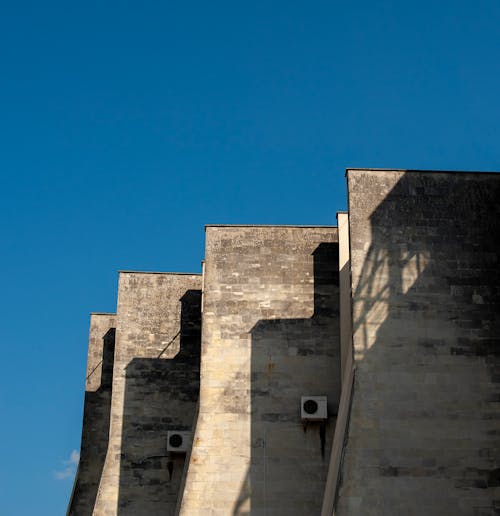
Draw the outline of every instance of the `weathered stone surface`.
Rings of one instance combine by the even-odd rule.
[[[205,265],[200,410],[180,514],[186,516],[239,514],[308,515],[319,513],[327,470],[329,452],[340,390],[340,373],[338,311],[338,249],[336,228],[209,226],[206,230],[206,261]],[[300,413],[301,395],[328,395],[330,417],[324,427],[318,423],[303,426]]]
[[[343,467],[343,484],[340,491],[337,515],[366,515],[489,515],[498,514],[500,451],[499,429],[500,411],[500,268],[500,175],[456,173],[393,172],[352,170],[348,174],[352,273],[354,352],[357,366],[349,432]]]
[[[174,514],[183,474],[185,457],[167,452],[167,431],[172,430],[191,430],[194,424],[199,388],[201,275],[122,272],[119,279],[116,337],[109,443],[105,464],[94,513],[98,515],[118,514],[122,516],[143,514],[152,515]]]
[[[347,441],[337,432],[324,514],[331,516],[338,471],[341,477],[336,515],[494,515],[500,512],[500,268],[500,174],[438,173],[394,171],[352,170],[348,172],[349,218],[343,217],[340,286],[336,227],[208,226],[207,235],[201,368],[200,412],[196,418],[200,376],[200,275],[121,273],[117,316],[102,314],[92,316],[81,461],[69,513],[104,515],[171,514],[194,515],[311,515],[320,513],[334,427],[347,429]],[[301,395],[328,395],[330,417],[325,425],[310,423],[304,428],[299,415]],[[166,453],[167,430],[189,430],[197,423],[191,459]],[[342,365],[345,374],[341,418],[335,419],[340,390],[339,287],[342,291],[343,334]],[[356,367],[351,408],[353,352]]]

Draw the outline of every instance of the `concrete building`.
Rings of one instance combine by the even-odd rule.
[[[92,314],[91,319],[80,465],[68,509],[69,515],[287,515],[500,515],[500,174],[395,170],[351,169],[347,171],[348,212],[337,214],[337,227],[207,225],[203,274],[120,272],[116,314]]]

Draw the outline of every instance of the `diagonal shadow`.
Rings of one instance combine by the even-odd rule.
[[[418,499],[419,515],[493,514],[497,512],[500,463],[497,422],[500,415],[500,343],[499,339],[500,271],[498,264],[500,233],[500,180],[489,181],[485,175],[406,172],[395,183],[369,217],[369,248],[363,241],[364,222],[356,205],[356,192],[351,192],[351,221],[353,268],[353,334],[356,363],[356,379],[336,514],[401,514],[415,509]],[[376,191],[377,185],[370,184],[370,191]]]
[[[179,333],[173,337],[157,358],[133,358],[126,368],[125,396],[124,400],[118,510],[119,516],[143,514],[164,516],[174,514],[181,485],[186,455],[167,453],[167,431],[172,430],[193,430],[199,393],[201,313],[201,290],[188,290],[181,299],[181,325]],[[180,351],[172,358],[165,358],[166,350],[180,338]]]

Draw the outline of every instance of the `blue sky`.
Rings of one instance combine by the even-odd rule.
[[[500,170],[500,4],[497,0],[451,1],[183,2],[26,2],[21,0],[0,5],[0,219],[2,290],[0,311],[3,357],[0,379],[1,515],[8,516],[63,514],[71,491],[73,466],[80,442],[89,311],[115,311],[118,269],[200,272],[205,223],[335,224],[335,212],[346,208],[344,171],[346,167]]]

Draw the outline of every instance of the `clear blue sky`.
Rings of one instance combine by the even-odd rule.
[[[347,166],[446,169],[500,170],[500,4],[499,0],[456,1],[180,2],[150,1],[2,2],[0,14],[0,200],[2,295],[0,299],[2,359],[0,381],[0,487],[2,516],[64,514],[72,483],[71,452],[79,449],[83,403],[89,311],[115,311],[118,269],[200,272],[205,223],[335,224],[335,212],[346,208],[344,171]]]

